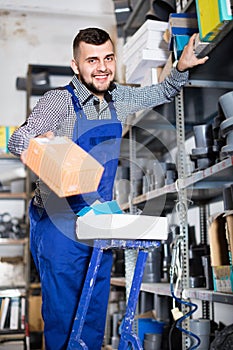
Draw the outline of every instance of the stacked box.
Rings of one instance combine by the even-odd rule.
[[[233,269],[232,265],[233,247],[233,214],[229,214],[222,213],[215,217],[212,221],[209,228],[210,254],[211,252],[211,262],[213,277],[214,290],[219,292],[232,293],[233,291]]]
[[[169,46],[169,50],[172,50],[173,41],[173,37],[177,35],[188,35],[190,36],[195,33],[198,32],[198,24],[197,17],[195,13],[171,13],[169,16],[169,26],[168,26],[170,37]]]
[[[232,265],[224,265],[222,266],[217,266],[213,267],[213,276],[214,290],[220,292],[228,293],[232,293],[233,291],[233,269]]]
[[[144,49],[138,51],[134,54],[134,58],[131,62],[130,61],[126,67],[126,79],[127,83],[136,84],[140,84],[143,82],[145,75],[150,70],[153,68],[163,66],[166,62],[169,56],[167,53],[157,51],[157,50]]]
[[[31,139],[28,148],[26,160],[26,165],[48,185],[59,197],[63,197],[80,194],[92,192],[97,190],[100,181],[104,170],[104,167],[80,147],[66,137],[56,137],[50,141],[48,138],[39,138]]]
[[[174,55],[176,60],[178,60],[183,50],[185,45],[187,45],[188,42],[191,35],[198,32],[198,24],[196,14],[190,13],[171,13],[169,17],[169,42],[168,46],[170,51],[174,51]]]
[[[217,36],[225,27],[228,23],[228,22],[232,20],[232,14],[231,9],[230,0],[196,0],[197,16],[200,35],[201,40],[209,42],[213,41]]]
[[[0,153],[8,153],[8,147],[7,147],[9,139],[12,134],[16,129],[18,127],[14,126],[0,126]]]
[[[140,84],[146,72],[152,68],[155,68],[164,65],[169,55],[169,52],[166,44],[163,38],[164,32],[167,30],[168,26],[167,22],[157,21],[151,20],[147,20],[133,36],[129,38],[124,46],[123,55],[123,61],[126,67],[126,82],[131,83]]]

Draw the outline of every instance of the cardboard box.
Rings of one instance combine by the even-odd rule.
[[[81,148],[66,137],[56,137],[50,141],[48,138],[39,138],[31,139],[29,144],[26,161],[26,165],[48,185],[59,197],[63,197],[96,191],[102,176],[104,168],[101,164]]]
[[[173,61],[172,54],[170,54],[166,63],[162,70],[160,75],[159,76],[158,82],[160,83],[161,82],[170,74],[173,67]]]
[[[230,214],[226,214],[226,235],[228,243],[230,258],[231,263],[233,263],[233,213],[228,213]]]
[[[197,32],[198,28],[198,26],[197,17],[195,13],[171,13],[169,16],[169,25],[168,27],[171,35],[187,35],[187,34],[191,35],[196,32]]]
[[[124,46],[123,53],[123,61],[126,65],[128,61],[138,50],[146,49],[155,50],[159,50],[157,51],[163,50],[167,51],[167,46],[163,38],[164,32],[168,26],[167,22],[156,21],[152,20],[147,20],[132,37],[130,37]]]
[[[8,148],[8,143],[9,139],[12,134],[17,128],[16,126],[0,126],[0,153],[9,153]]]
[[[174,39],[177,37],[182,36],[180,37],[187,36],[189,39],[192,34],[199,32],[198,31],[198,24],[196,14],[192,13],[171,13],[169,16],[169,38],[168,47],[170,51],[173,51],[174,47]],[[182,49],[183,51],[183,46]]]
[[[226,234],[226,230],[225,225],[226,221],[224,215],[221,213],[212,218],[212,222],[210,223],[208,232],[209,236],[210,247],[211,265],[212,266],[217,266],[228,265],[230,264],[229,259],[228,248],[228,244]]]
[[[233,243],[233,213],[220,213],[212,218],[212,221],[209,227],[209,233],[210,249],[212,270],[213,276],[213,280],[214,290],[218,292],[233,293],[233,269],[232,265]]]
[[[78,218],[76,231],[78,239],[114,239],[137,240],[166,240],[168,236],[168,225],[166,217],[160,217],[139,215],[119,214],[111,214],[95,215],[90,213]]]
[[[123,61],[126,67],[126,79],[127,83],[140,84],[144,78],[145,72],[152,68],[160,67],[165,64],[168,57],[169,53],[166,42],[163,38],[164,33],[168,27],[168,23],[166,22],[150,20],[147,20],[136,32],[132,37],[130,37],[124,46],[123,55]]]
[[[213,273],[214,290],[218,292],[232,293],[233,291],[233,268],[231,265],[228,265],[224,266],[216,266],[212,267]]]
[[[30,296],[29,297],[29,316],[28,314],[29,322],[29,331],[32,332],[39,331],[43,331],[44,325],[41,313],[42,300],[40,295],[32,295]]]
[[[144,50],[140,50],[134,54],[134,57],[132,61],[128,61],[128,63],[126,67],[126,79],[127,83],[138,84],[139,84],[143,81],[145,73],[149,69],[163,66],[166,62],[169,56],[169,51],[165,51],[159,50],[161,51],[146,49],[142,49]]]
[[[184,47],[188,44],[190,37],[189,35],[175,35],[174,38],[173,47],[175,60],[179,60],[180,57],[183,51]]]

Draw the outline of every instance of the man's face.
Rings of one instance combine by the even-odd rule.
[[[82,42],[81,43],[78,51],[78,55],[73,62],[76,66],[79,78],[84,85],[93,93],[98,97],[102,97],[107,90],[108,90],[111,83],[114,80],[116,68],[116,61],[113,46],[109,39],[107,42],[101,45],[93,45]]]

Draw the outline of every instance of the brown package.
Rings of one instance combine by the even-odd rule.
[[[96,191],[102,176],[104,168],[100,163],[72,141],[65,137],[56,137],[51,140],[44,138],[39,138],[31,139],[28,148],[26,161],[26,165],[48,185],[59,197],[63,197]]]
[[[217,216],[212,222],[209,227],[209,236],[210,248],[211,262],[211,266],[214,266],[229,265],[228,242],[227,244],[225,225],[226,220],[224,216],[222,215]]]

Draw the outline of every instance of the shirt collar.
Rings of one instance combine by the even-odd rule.
[[[84,105],[90,101],[93,100],[99,101],[99,99],[88,90],[85,85],[81,83],[77,76],[78,75],[74,75],[72,79],[72,84],[74,85],[76,92],[77,95],[82,106],[83,105]],[[114,83],[112,83],[107,93],[108,97],[110,94],[110,98],[112,95],[112,91],[116,88],[116,84]],[[109,96],[106,100],[109,102]]]

